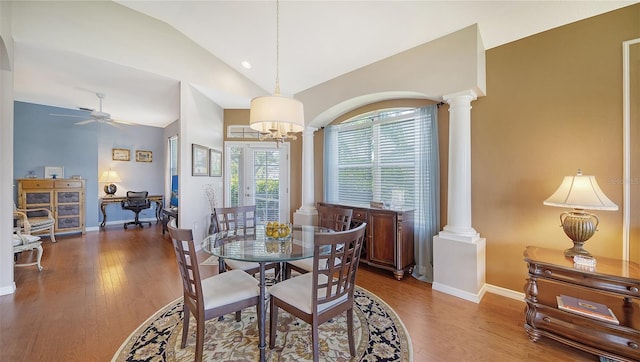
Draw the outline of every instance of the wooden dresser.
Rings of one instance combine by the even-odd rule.
[[[54,231],[57,235],[59,233],[78,232],[85,233],[85,180],[67,179],[18,179],[19,208],[25,209],[42,208],[46,208],[52,211],[53,216],[56,220]]]
[[[414,265],[414,210],[397,210],[370,208],[350,205],[325,203],[319,205],[336,206],[353,209],[352,226],[356,226],[366,222],[365,242],[360,262],[376,267],[392,271],[396,279],[401,280],[406,272],[411,273]]]
[[[640,267],[637,263],[595,256],[598,265],[590,269],[574,266],[573,260],[564,256],[563,251],[540,248],[529,246],[524,253],[525,260],[528,264],[529,274],[525,288],[525,329],[530,340],[535,342],[543,336],[597,355],[620,361],[640,361],[640,308],[638,302],[640,298]],[[561,294],[605,305],[609,307],[619,321],[619,325],[564,311],[558,308],[556,297]]]

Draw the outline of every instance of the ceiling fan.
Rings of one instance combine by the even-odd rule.
[[[106,95],[102,93],[96,93],[96,95],[99,99],[99,110],[90,109],[90,108],[79,107],[80,110],[86,111],[90,112],[89,116],[90,118],[82,121],[76,122],[75,125],[85,125],[94,122],[106,124],[116,127],[119,127],[118,124],[131,125],[135,124],[130,122],[125,121],[112,119],[110,114],[102,111],[102,101]],[[65,114],[51,114],[49,115],[56,116],[86,118],[86,116],[82,116]]]

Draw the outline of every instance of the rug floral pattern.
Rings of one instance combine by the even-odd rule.
[[[375,295],[360,287],[356,287],[355,294],[354,323],[354,332],[356,347],[356,361],[412,361],[411,341],[405,327],[394,311]],[[184,350],[180,348],[182,329],[182,298],[179,298],[159,311],[136,330],[121,347],[114,357],[112,361],[193,361],[195,342],[195,319],[191,319],[187,344]],[[215,318],[206,322],[205,328],[204,361],[257,361],[259,354],[257,346],[259,340],[255,308],[249,308],[242,311],[242,320],[236,323],[234,314],[226,315],[222,321]],[[299,361],[312,359],[310,326],[280,309],[278,317],[278,329],[276,347],[272,350],[267,347],[267,361]],[[320,359],[324,361],[351,361],[346,330],[346,314],[344,314],[321,325],[319,330],[320,348]],[[266,336],[268,344],[268,330]]]

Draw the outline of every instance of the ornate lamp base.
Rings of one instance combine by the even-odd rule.
[[[596,232],[599,221],[597,216],[586,212],[582,209],[575,209],[571,212],[565,212],[560,215],[561,224],[566,235],[573,241],[574,245],[572,248],[565,250],[564,255],[568,257],[572,257],[576,255],[591,256],[591,254],[583,248],[584,243]]]
[[[106,194],[107,197],[113,197],[117,190],[117,188],[115,184],[109,184],[104,186],[104,190]]]

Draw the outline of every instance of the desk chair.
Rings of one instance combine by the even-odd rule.
[[[330,320],[346,311],[349,348],[351,356],[355,357],[356,352],[353,334],[353,316],[354,290],[358,265],[365,232],[366,222],[358,227],[347,231],[328,233],[315,233],[314,240],[313,272],[291,278],[276,284],[269,289],[270,299],[270,332],[269,347],[274,350],[278,328],[278,309],[282,309],[311,325],[312,329],[312,338],[313,362],[319,361],[319,342],[318,325]]]
[[[142,210],[149,209],[151,206],[147,191],[127,191],[127,198],[121,202],[122,209],[133,211],[135,214],[135,220],[124,224],[124,229],[127,229],[127,225],[136,225],[142,227],[144,222],[148,223],[151,227],[151,222],[146,221],[142,222],[139,219],[139,215]]]

